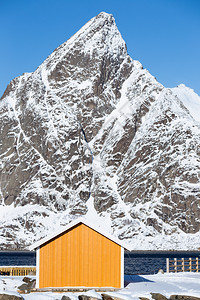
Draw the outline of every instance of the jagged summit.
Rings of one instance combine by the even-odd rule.
[[[148,71],[143,69],[139,62],[133,60],[128,56],[125,43],[118,30],[112,15],[101,13],[90,21],[73,36],[59,47],[32,73],[26,73],[12,81],[6,90],[0,104],[0,218],[1,248],[14,248],[25,247],[35,240],[40,238],[81,215],[112,228],[121,239],[126,239],[134,249],[185,249],[199,247],[199,207],[200,195],[199,154],[200,129],[195,114],[190,109],[195,104],[199,105],[200,97],[190,90],[182,86],[174,89],[167,89],[157,81]]]
[[[44,62],[41,66],[43,68],[46,64],[46,68],[51,70],[55,68],[55,65],[65,57],[68,53],[72,51],[71,56],[75,53],[75,55],[90,57],[98,56],[101,57],[106,55],[119,58],[120,56],[124,56],[127,54],[126,49],[126,45],[116,25],[115,20],[113,16],[102,11],[100,14],[93,18],[87,23],[76,33],[67,41],[57,48]]]
[[[102,63],[108,60],[122,60],[127,56],[127,52],[126,45],[116,25],[114,17],[110,14],[102,12],[93,18],[89,21],[76,33],[72,37],[57,48],[53,52],[37,69],[34,73],[34,77],[43,77],[46,82],[48,81],[48,76],[54,75],[55,73],[60,72],[61,66],[64,70],[64,65],[69,62],[74,65],[78,64],[78,67],[87,67],[93,59],[95,57],[99,59]],[[8,91],[7,89],[2,97],[2,99],[7,95],[11,88],[12,84],[16,82],[17,78],[8,85]]]
[[[93,18],[91,19],[93,20],[95,18],[110,19],[114,19],[113,15],[105,12],[103,11],[101,12],[96,16]]]

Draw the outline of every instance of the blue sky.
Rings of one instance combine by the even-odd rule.
[[[39,66],[52,51],[69,38],[85,24],[90,19],[102,11],[110,13],[114,15],[118,27],[127,45],[129,55],[134,59],[139,60],[143,65],[153,75],[166,87],[173,87],[183,83],[193,89],[200,95],[200,0],[102,0],[100,1],[88,0],[0,0],[0,96],[2,95],[8,83],[14,78],[25,72],[32,72]]]

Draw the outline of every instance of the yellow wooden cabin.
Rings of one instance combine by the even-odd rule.
[[[36,288],[57,287],[109,287],[120,288],[124,287],[124,248],[129,250],[121,241],[109,235],[99,228],[90,223],[84,219],[79,219],[72,222],[61,230],[61,231],[41,240],[30,247],[30,250],[36,250]]]

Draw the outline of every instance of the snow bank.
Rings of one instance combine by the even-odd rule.
[[[123,289],[119,290],[119,292],[107,292],[110,296],[114,296],[126,300],[137,300],[141,297],[151,298],[151,293],[160,293],[166,297],[170,297],[170,295],[184,295],[200,297],[200,273],[190,273],[167,273],[163,274],[159,273],[154,275],[138,276],[140,275],[133,275],[129,277],[129,284]],[[73,300],[78,300],[78,295],[86,295],[92,297],[101,299],[101,294],[94,291],[95,290],[91,290],[87,292],[73,293],[40,293],[24,294],[23,296],[25,300],[32,300],[39,299],[37,300],[55,299],[59,300],[65,295],[69,297]],[[0,276],[0,293],[6,293],[16,295],[18,286],[23,283],[22,281],[23,277],[6,277]]]

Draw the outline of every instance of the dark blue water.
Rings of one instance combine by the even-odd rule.
[[[158,272],[161,268],[164,271],[166,271],[166,258],[176,258],[180,259],[181,258],[185,258],[185,259],[190,257],[193,258],[200,257],[200,251],[193,252],[187,251],[148,251],[144,252],[140,251],[137,251],[133,252],[125,252],[124,262],[125,274],[141,275],[144,274],[154,274]]]
[[[130,275],[154,274],[161,269],[166,270],[166,258],[186,258],[193,257],[191,258],[200,257],[200,252],[188,252],[166,251],[167,252],[161,251],[148,251],[144,252],[140,251],[136,251],[132,252],[125,252],[124,261],[125,274]],[[20,265],[21,266],[25,265],[28,266],[32,266],[36,265],[36,256],[35,252],[22,251],[20,252],[8,252],[0,251],[0,266],[16,266]]]
[[[0,251],[0,266],[35,266],[36,264],[36,254],[35,252],[25,251],[19,251],[21,252],[15,251],[10,252],[4,251]]]

